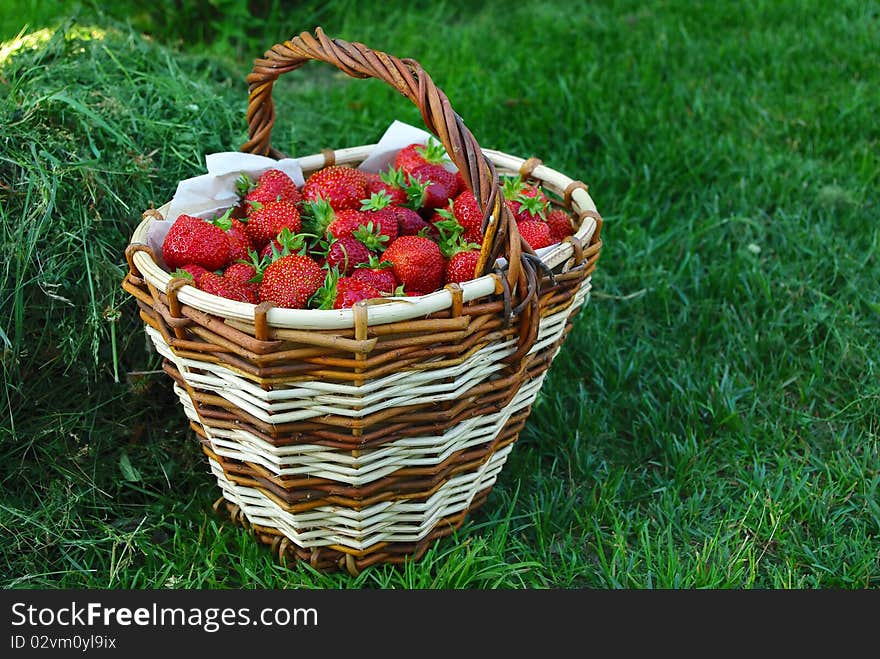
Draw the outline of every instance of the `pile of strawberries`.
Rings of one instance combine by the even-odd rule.
[[[270,300],[275,306],[291,308],[336,309],[350,307],[360,300],[392,296],[416,296],[430,293],[447,284],[473,279],[483,240],[482,213],[472,192],[465,187],[462,177],[444,168],[445,150],[434,140],[425,145],[410,144],[399,151],[393,163],[380,173],[368,173],[346,165],[327,166],[309,176],[300,189],[282,170],[268,169],[256,181],[243,174],[237,185],[240,203],[211,221],[183,214],[171,226],[163,242],[162,257],[172,274],[188,278],[202,291],[234,300],[254,304]],[[573,233],[572,216],[562,208],[552,205],[541,187],[516,177],[502,177],[503,193],[522,236],[534,250],[554,244]]]

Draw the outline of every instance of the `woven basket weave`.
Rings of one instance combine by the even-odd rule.
[[[425,126],[445,147],[484,211],[484,242],[474,279],[420,297],[362,303],[343,310],[297,310],[235,302],[205,293],[163,270],[146,242],[151,223],[165,218],[170,204],[145,212],[126,249],[129,270],[122,285],[136,300],[146,331],[162,360],[222,494],[215,505],[252,530],[283,559],[296,558],[322,570],[346,569],[353,574],[372,564],[418,559],[433,541],[458,529],[469,513],[484,502],[523,427],[547,371],[588,294],[600,247],[601,219],[584,184],[547,167],[535,158],[525,159],[481,147],[419,63],[326,36],[319,27],[271,48],[249,74],[248,140],[240,150],[279,158],[283,155],[269,144],[275,114],[271,88],[278,76],[311,60],[325,61],[353,77],[382,79],[420,108]],[[500,191],[499,176],[515,174],[542,186],[554,204],[572,211],[578,225],[573,236],[536,254],[521,238]],[[363,145],[298,158],[305,176],[329,164],[359,165],[376,145]]]

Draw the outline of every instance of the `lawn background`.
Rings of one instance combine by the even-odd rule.
[[[0,0],[0,329],[5,417],[0,432],[0,581],[7,588],[877,588],[880,584],[880,457],[877,366],[880,322],[878,187],[880,124],[880,5],[876,2],[591,2],[292,3],[227,1],[88,4]],[[148,349],[133,302],[120,290],[126,241],[144,209],[171,199],[178,180],[203,172],[204,153],[237,149],[245,138],[246,76],[254,58],[278,41],[320,24],[328,34],[421,61],[483,146],[542,161],[587,184],[606,223],[592,296],[548,375],[533,412],[486,505],[455,536],[438,542],[420,562],[400,568],[373,567],[356,578],[280,564],[246,532],[210,512],[217,490],[155,355]],[[314,64],[280,79],[274,94],[280,111],[272,143],[292,156],[374,141],[394,117],[420,126],[418,112],[380,82],[349,79],[326,66]]]

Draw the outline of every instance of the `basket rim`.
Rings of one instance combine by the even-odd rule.
[[[445,287],[426,295],[406,298],[388,298],[384,302],[367,305],[367,323],[372,326],[423,317],[452,307],[454,299],[453,291]],[[266,313],[267,326],[275,328],[308,330],[355,328],[355,310],[351,308],[334,310],[273,308]],[[178,294],[180,302],[206,313],[232,320],[255,323],[257,305],[234,301],[207,293],[187,284],[180,287]],[[325,151],[296,158],[305,173],[319,169],[331,160],[337,164],[348,164],[363,161],[375,147],[376,143]],[[145,251],[137,251],[132,257],[132,261],[147,283],[164,292],[173,278]],[[488,274],[459,284],[463,303],[496,293],[500,285],[498,274]],[[538,163],[530,172],[530,177],[540,180],[542,185],[562,197],[575,180],[554,169]],[[526,159],[492,149],[482,148],[484,155],[500,169],[500,176],[519,173]],[[574,248],[570,242],[564,241],[536,252],[550,269],[564,263],[574,255]],[[585,187],[577,187],[569,192],[572,209],[578,216],[586,211],[597,212],[595,204]],[[595,218],[585,215],[574,234],[585,246],[592,240],[598,225]],[[150,214],[145,216],[135,229],[128,245],[145,244],[150,224],[156,220]],[[170,200],[156,210],[164,219],[170,207]]]

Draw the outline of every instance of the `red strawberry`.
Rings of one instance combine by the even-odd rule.
[[[480,250],[476,249],[456,252],[448,261],[445,272],[445,283],[458,283],[470,280],[475,278],[475,271],[478,260],[480,256]]]
[[[452,211],[455,218],[464,229],[464,239],[472,243],[482,244],[483,238],[482,224],[483,218],[483,214],[472,191],[465,189],[457,195],[453,201],[453,206]]]
[[[265,204],[273,201],[286,200],[298,203],[302,197],[294,181],[284,172],[278,169],[273,168],[265,171],[254,182],[243,173],[239,181],[239,192],[243,194],[245,202],[257,202],[261,204]]]
[[[236,262],[230,265],[224,270],[223,275],[229,279],[233,279],[242,282],[247,282],[257,276],[257,269],[252,263]]]
[[[259,288],[259,301],[270,301],[279,307],[294,308],[305,308],[309,299],[323,284],[325,277],[325,271],[312,259],[307,256],[292,254],[280,258],[267,266],[263,274],[263,278]]]
[[[430,220],[433,231],[429,236],[437,242],[444,257],[448,259],[456,252],[478,248],[480,244],[469,241],[465,236],[465,229],[458,221],[454,213],[454,202],[449,200],[447,208],[437,208]]]
[[[532,220],[544,220],[549,209],[549,202],[543,191],[537,186],[529,183],[523,182],[520,176],[506,178],[502,185],[502,192],[508,206],[517,222]]]
[[[302,233],[295,234],[285,227],[281,232],[260,251],[258,258],[252,258],[249,252],[248,259],[252,264],[258,264],[262,261],[270,262],[288,254],[297,253],[303,254],[308,251],[309,247],[306,240],[311,235]]]
[[[397,218],[393,207],[389,205],[390,197],[384,193],[376,193],[368,200],[364,200],[360,210],[344,209],[335,212],[335,219],[326,227],[326,233],[338,239],[342,237],[353,236],[359,240],[370,250],[383,250],[398,234]]]
[[[229,242],[230,251],[229,258],[229,262],[248,258],[248,251],[252,249],[251,241],[246,232],[245,225],[238,219],[231,216],[236,207],[231,207],[222,215],[212,220],[212,224],[216,225],[225,232]]]
[[[457,188],[457,184],[454,173],[437,164],[426,164],[416,168],[410,173],[410,177],[429,183],[420,204],[421,208],[430,209],[446,206],[450,198]]]
[[[394,205],[402,205],[406,203],[408,199],[405,189],[406,184],[403,169],[392,169],[379,173],[365,173],[367,180],[367,196],[371,196],[373,193],[384,192],[389,195]]]
[[[533,250],[548,246],[552,243],[550,228],[546,222],[535,220],[530,220],[517,223],[517,227],[521,235]]]
[[[455,186],[454,196],[458,195],[465,190],[468,189],[464,178],[460,171],[456,170],[455,174],[456,188]]]
[[[551,239],[553,243],[559,242],[568,236],[574,234],[574,229],[572,225],[572,218],[566,211],[560,208],[555,208],[548,213],[546,221],[550,230]]]
[[[358,301],[382,297],[382,293],[369,283],[351,277],[341,276],[337,268],[331,268],[327,273],[322,285],[314,294],[309,301],[309,307],[323,309],[335,309],[350,308]]]
[[[335,238],[339,238],[353,235],[362,225],[367,224],[364,220],[362,211],[355,209],[343,209],[334,212],[332,221],[326,226],[325,233],[331,235]]]
[[[319,197],[327,200],[331,207],[335,210],[350,208],[356,209],[360,207],[361,200],[367,196],[365,173],[346,165],[333,165],[321,169],[313,173],[306,181],[302,190],[302,197],[304,201],[316,201]]]
[[[201,266],[193,264],[185,264],[170,274],[173,276],[188,278],[192,280],[194,285],[198,286],[199,281],[202,275],[208,272],[210,272]]]
[[[358,265],[369,261],[371,253],[366,246],[353,236],[344,236],[335,239],[329,244],[325,260],[325,266],[332,268],[336,267],[343,276],[350,275]]]
[[[162,256],[168,268],[172,270],[184,265],[192,264],[199,265],[208,270],[219,270],[229,261],[229,242],[224,231],[211,223],[200,218],[182,213],[172,225],[163,240]]]
[[[395,206],[394,212],[397,219],[398,229],[398,235],[415,235],[427,227],[428,223],[414,210],[410,208],[402,206]]]
[[[368,199],[363,200],[361,208],[363,220],[362,225],[369,227],[372,223],[372,232],[379,237],[379,241],[363,241],[371,249],[383,249],[398,236],[398,223],[397,214],[391,198],[386,192],[375,193]]]
[[[375,255],[371,255],[367,262],[357,265],[350,276],[354,279],[366,282],[382,292],[390,294],[396,289],[399,283],[396,278],[392,269],[392,263],[387,260],[380,261]]]
[[[432,137],[429,138],[426,144],[412,143],[399,150],[395,158],[394,167],[409,173],[413,172],[417,168],[425,164],[439,164],[445,161],[446,152],[443,146]]]
[[[233,262],[239,259],[247,259],[248,251],[254,248],[247,234],[245,226],[240,220],[231,218],[231,226],[226,232],[230,247],[229,261]]]
[[[437,244],[428,238],[420,236],[400,236],[386,249],[383,258],[392,262],[392,269],[399,282],[408,290],[415,290],[425,293],[433,292],[443,284],[445,267],[445,260]]]
[[[212,272],[209,272],[200,277],[199,288],[208,293],[233,300],[243,302],[248,302],[255,305],[258,301],[256,291],[243,285],[238,281],[230,279]]]
[[[375,287],[364,281],[350,277],[340,277],[336,283],[336,296],[333,305],[333,309],[351,308],[357,301],[382,297],[382,293]]]
[[[538,197],[534,197],[522,195],[516,199],[505,201],[517,222],[528,221],[545,221],[547,212],[549,205],[547,201]]]
[[[224,271],[223,276],[225,280],[235,282],[241,285],[252,297],[254,301],[258,300],[259,280],[263,275],[260,271],[258,275],[258,267],[251,263],[235,262],[228,266]]]
[[[259,205],[250,205],[246,218],[245,231],[256,249],[261,249],[281,232],[285,227],[294,234],[302,229],[302,220],[297,206],[293,201],[281,200]]]

